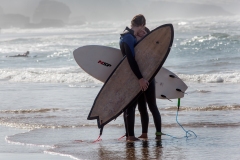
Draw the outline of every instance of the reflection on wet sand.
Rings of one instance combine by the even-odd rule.
[[[162,142],[160,141],[139,141],[135,142],[120,142],[109,144],[100,143],[98,149],[98,154],[100,159],[115,159],[113,160],[122,159],[130,160],[139,159],[161,159],[162,153]]]
[[[161,159],[162,151],[162,142],[160,141],[144,141],[146,140],[139,142],[126,143],[126,145],[125,149],[126,153],[124,158],[127,159]]]

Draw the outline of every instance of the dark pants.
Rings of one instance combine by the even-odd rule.
[[[124,120],[126,132],[126,136],[135,136],[134,132],[135,114],[135,109],[137,104],[138,104],[138,108],[141,116],[142,129],[142,133],[148,133],[148,128],[149,118],[147,110],[146,101],[153,116],[154,122],[156,129],[157,132],[161,132],[161,116],[159,111],[157,107],[156,101],[155,88],[155,79],[153,79],[153,80],[149,85],[147,90],[142,94],[141,95],[136,102],[133,103],[124,113]]]

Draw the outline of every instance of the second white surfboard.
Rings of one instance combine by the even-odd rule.
[[[84,46],[74,50],[73,54],[76,62],[83,70],[95,78],[103,82],[105,82],[109,76],[116,67],[119,64],[123,57],[121,51],[118,49],[110,47],[94,45],[87,45],[89,46]],[[167,99],[165,98],[172,99],[180,98],[184,97],[184,93],[187,89],[188,87],[187,86],[177,75],[163,67],[162,67],[158,73],[155,77],[156,85],[156,97],[162,99]]]

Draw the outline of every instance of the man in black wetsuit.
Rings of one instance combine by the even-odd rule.
[[[155,125],[157,130],[156,135],[159,139],[159,135],[161,135],[161,118],[156,104],[155,87],[155,81],[153,80],[150,84],[150,89],[148,89],[148,87],[149,83],[143,77],[139,69],[136,61],[135,60],[135,53],[134,48],[137,42],[136,37],[139,32],[144,31],[144,29],[146,22],[145,17],[142,15],[137,15],[132,19],[131,24],[131,28],[130,30],[127,26],[125,30],[126,32],[122,34],[121,33],[120,44],[120,48],[122,52],[123,56],[127,56],[128,61],[131,68],[134,73],[139,80],[139,84],[141,88],[142,91],[148,91],[145,95],[141,96],[140,96],[139,100],[133,103],[133,105],[128,108],[127,109],[124,113],[124,119],[126,131],[127,140],[133,141],[138,140],[135,136],[134,131],[135,113],[135,109],[138,102],[139,110],[141,115],[141,119],[143,128],[142,132],[143,134],[139,137],[142,138],[147,138],[148,121],[149,121],[146,105],[145,96],[150,110],[153,114]]]

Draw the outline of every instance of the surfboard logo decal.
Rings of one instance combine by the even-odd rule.
[[[97,62],[107,67],[111,67],[112,65],[107,63],[100,60]]]

